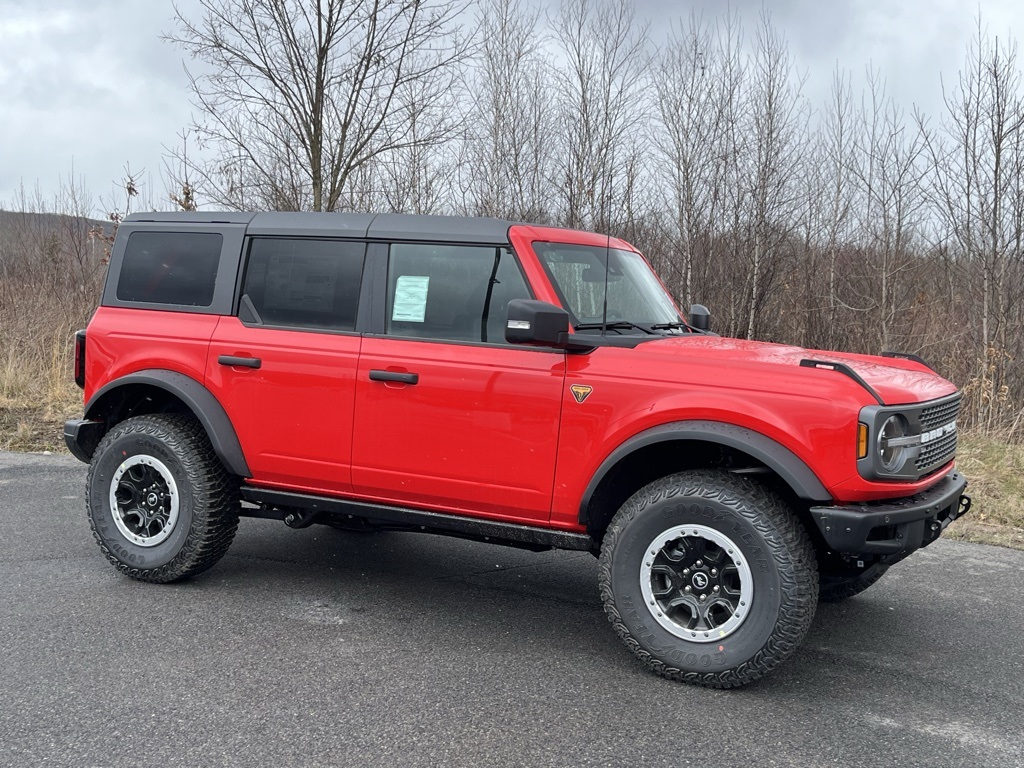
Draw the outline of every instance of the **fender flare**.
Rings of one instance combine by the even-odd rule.
[[[85,419],[93,419],[102,414],[106,396],[123,387],[137,384],[151,386],[164,390],[181,400],[201,422],[217,455],[231,473],[244,477],[252,477],[235,430],[224,408],[213,394],[203,385],[191,377],[177,372],[161,369],[147,369],[124,376],[106,384],[91,397],[85,409]]]
[[[678,441],[696,441],[709,442],[737,449],[759,461],[773,471],[801,498],[819,502],[831,501],[832,497],[808,465],[789,449],[771,438],[750,429],[723,422],[696,420],[670,423],[648,429],[630,438],[620,445],[605,459],[589,482],[580,504],[578,516],[580,524],[587,524],[587,510],[600,483],[619,462],[638,449],[661,442]]]

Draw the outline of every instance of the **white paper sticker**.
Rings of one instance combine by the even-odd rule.
[[[397,278],[393,308],[392,321],[423,323],[425,318],[425,312],[428,294],[429,276],[418,276],[402,275]]]

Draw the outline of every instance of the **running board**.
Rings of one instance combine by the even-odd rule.
[[[373,528],[387,528],[447,535],[537,550],[556,549],[591,551],[595,546],[593,539],[588,535],[469,517],[325,496],[282,491],[243,485],[241,491],[242,500],[258,505],[256,509],[241,508],[240,515],[283,520],[291,527],[303,527],[316,523],[351,525],[367,520]]]

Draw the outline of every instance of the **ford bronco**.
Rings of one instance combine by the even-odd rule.
[[[599,592],[614,631],[647,667],[664,676],[706,686],[731,688],[760,678],[793,653],[810,626],[818,600],[843,600],[871,586],[894,564],[931,542],[969,507],[964,478],[954,469],[960,392],[921,360],[910,354],[845,354],[721,337],[709,331],[709,312],[698,304],[684,317],[640,252],[624,241],[596,234],[489,219],[398,215],[278,213],[132,214],[118,228],[99,309],[76,338],[75,378],[84,389],[85,416],[65,424],[65,440],[76,457],[89,463],[86,512],[105,558],[127,576],[150,582],[170,582],[203,572],[224,556],[242,516],[275,518],[296,529],[312,524],[439,533],[527,548],[585,550],[599,557]]]

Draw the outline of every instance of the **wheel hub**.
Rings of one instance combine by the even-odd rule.
[[[179,512],[179,496],[175,481],[168,467],[153,456],[137,455],[125,459],[115,472],[111,480],[109,497],[110,509],[113,520],[120,533],[131,543],[143,547],[153,547],[165,541],[171,534],[177,521]]]
[[[673,526],[651,541],[641,565],[640,583],[646,606],[658,623],[673,635],[694,642],[713,642],[729,636],[741,625],[749,611],[753,597],[753,581],[750,569],[735,543],[719,531],[702,525]]]

